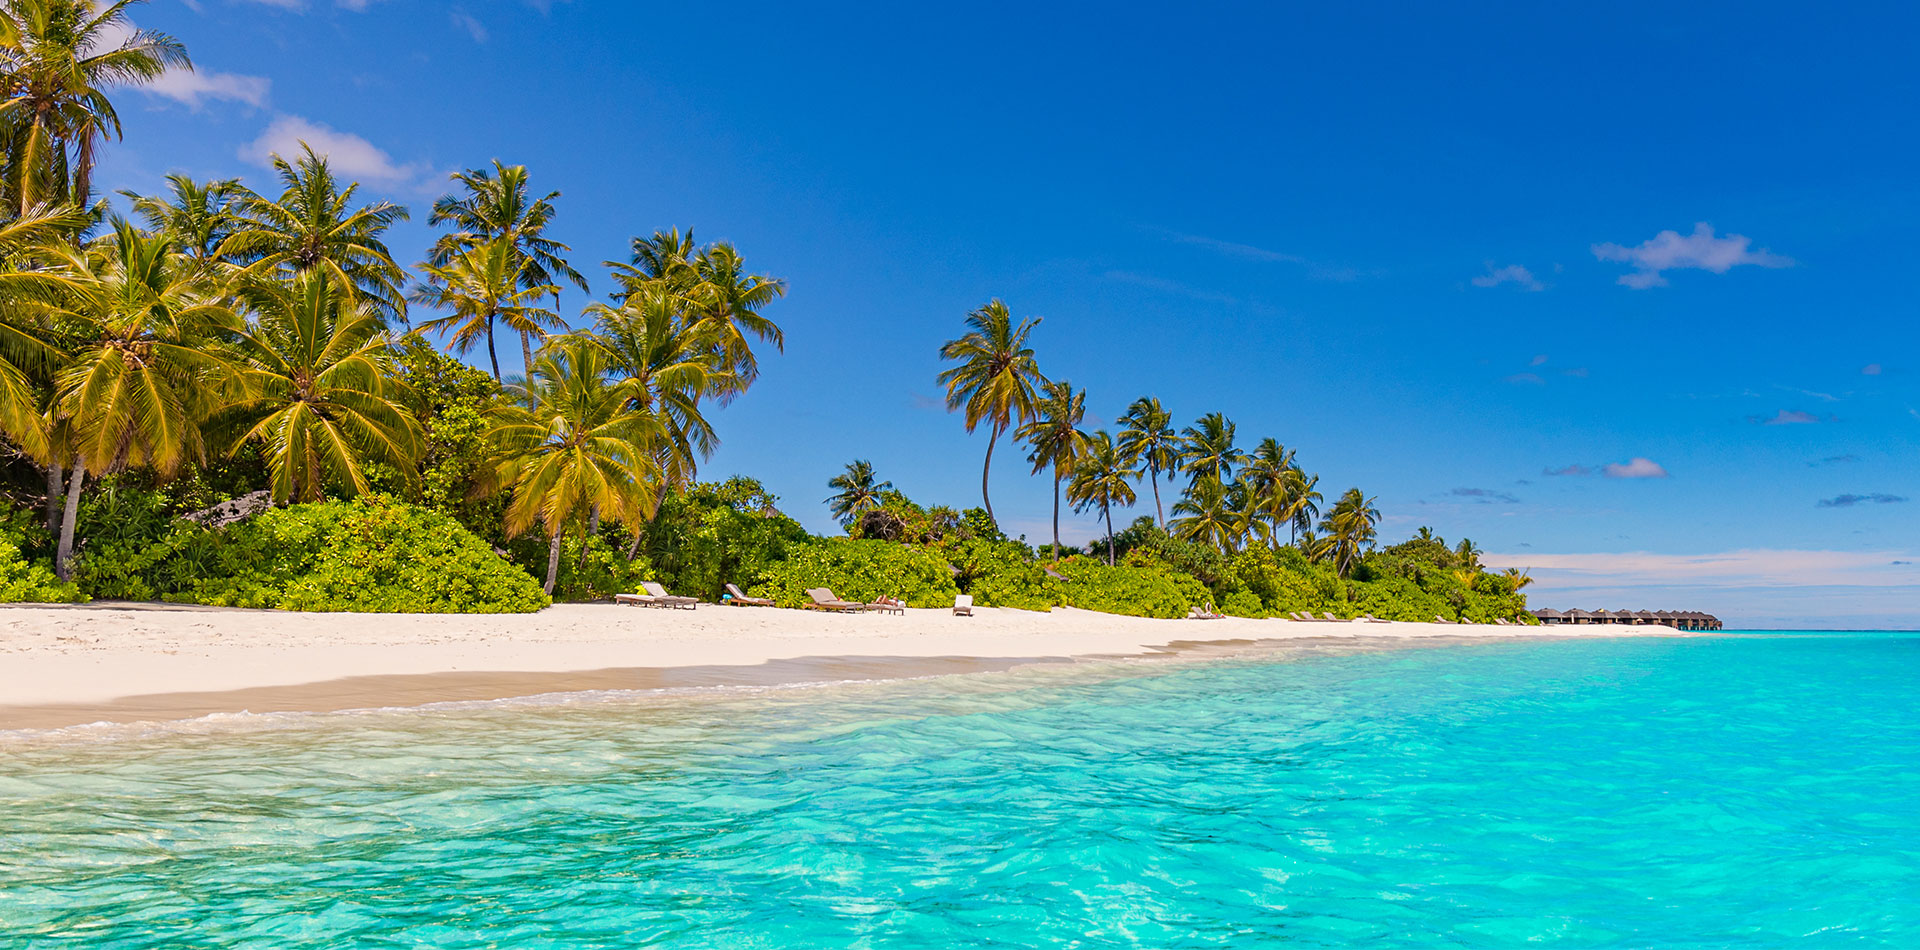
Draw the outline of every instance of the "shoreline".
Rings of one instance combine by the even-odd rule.
[[[549,693],[892,679],[1005,670],[1037,663],[1124,658],[1241,655],[1316,644],[1384,647],[1523,639],[1702,635],[1665,628],[1592,627],[1575,633],[1564,627],[1282,621],[1275,619],[1165,620],[1118,616],[1064,608],[1047,613],[980,607],[973,618],[955,617],[946,609],[912,609],[904,616],[829,614],[813,611],[704,605],[690,612],[583,603],[557,605],[533,614],[442,615],[318,614],[159,605],[109,604],[13,605],[0,610],[0,731],[51,729],[95,723],[181,720],[218,713],[315,712],[507,699]]]

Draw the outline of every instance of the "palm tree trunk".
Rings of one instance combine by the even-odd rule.
[[[641,531],[636,531],[626,554],[627,560],[631,561],[637,556],[638,550],[642,542],[643,534]]]
[[[1157,484],[1157,467],[1150,467],[1150,483],[1152,487],[1156,505],[1159,525],[1163,531],[1166,527],[1165,514]]]
[[[1109,567],[1115,566],[1115,541],[1111,518],[1110,505],[1103,504],[1103,514],[1108,531],[1108,542],[1109,554],[1108,563]]]
[[[530,333],[524,330],[519,333],[523,354],[523,375],[530,376],[532,357],[532,351],[530,343]]]
[[[1054,490],[1052,529],[1053,533],[1054,561],[1058,562],[1060,558],[1061,544],[1059,534],[1060,486],[1061,478],[1057,471],[1053,482]]]
[[[499,365],[495,343],[495,337],[493,325],[490,318],[487,328],[487,347],[493,374],[498,384],[503,382]]]
[[[62,515],[55,564],[57,576],[62,580],[71,580],[71,559],[74,547],[77,510],[84,481],[85,471],[77,458],[68,482],[65,507]]]
[[[592,507],[588,526],[583,534],[582,545],[579,561],[579,565],[584,568],[587,562],[588,551],[587,542],[598,535],[600,526],[601,516],[600,508],[597,504]]]
[[[563,531],[555,530],[550,545],[548,570],[544,586],[545,593],[550,597],[555,589],[562,548]]]
[[[50,463],[48,470],[48,485],[45,503],[47,529],[50,533],[59,530],[65,486],[64,469],[57,460]]]
[[[983,502],[990,521],[997,527],[997,523],[992,510],[988,488],[988,482],[995,443],[1002,430],[1002,426],[996,423],[990,433],[990,438],[983,467],[982,484]]]

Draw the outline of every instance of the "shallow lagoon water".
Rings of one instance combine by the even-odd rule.
[[[0,946],[434,948],[1191,947],[1920,947],[1920,637],[1868,634],[1502,643],[1279,660],[1091,664],[913,681],[661,695],[594,695],[419,710],[312,716],[227,717],[149,732],[127,727],[0,739]]]

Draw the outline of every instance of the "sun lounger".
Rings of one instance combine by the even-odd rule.
[[[1328,622],[1340,622],[1338,618],[1334,616],[1331,612],[1323,612],[1322,619]]]
[[[1376,618],[1370,614],[1363,614],[1361,618],[1356,618],[1354,622],[1373,623],[1385,623],[1390,622]]]
[[[868,609],[873,611],[904,615],[905,603],[895,598],[882,597],[877,599],[872,603],[867,605]]]
[[[674,608],[694,609],[699,602],[698,598],[687,596],[678,596],[669,594],[662,585],[656,582],[642,582],[642,588],[652,597],[655,606]]]
[[[1289,615],[1295,619],[1304,622],[1316,622],[1316,618],[1311,613],[1304,611],[1297,611]]]
[[[726,592],[731,595],[727,603],[737,606],[775,606],[775,601],[770,599],[751,597],[745,594],[734,584],[730,582],[725,585]]]
[[[802,605],[808,608],[842,612],[864,612],[871,609],[871,605],[855,601],[841,600],[828,588],[813,588],[806,591],[812,602]]]
[[[952,611],[955,616],[972,616],[973,602],[972,596],[967,594],[956,595]]]
[[[1494,623],[1498,625],[1513,625],[1512,622],[1504,618],[1494,618]]]
[[[1440,616],[1436,615],[1433,622],[1440,624],[1451,624],[1455,622]]]
[[[1206,605],[1191,607],[1187,619],[1222,619],[1225,615],[1214,611],[1211,604]]]

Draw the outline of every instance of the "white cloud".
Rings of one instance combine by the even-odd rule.
[[[1607,478],[1626,479],[1665,478],[1670,475],[1662,466],[1645,457],[1636,457],[1625,463],[1611,463],[1604,466],[1601,471]]]
[[[1913,556],[1894,551],[1848,552],[1825,550],[1747,549],[1706,554],[1660,554],[1644,552],[1569,554],[1520,553],[1483,555],[1483,562],[1495,568],[1517,567],[1531,570],[1538,581],[1551,581],[1554,588],[1572,588],[1586,584],[1718,586],[1776,585],[1781,586],[1906,586],[1920,581],[1912,565],[1893,562],[1916,560]]]
[[[488,32],[485,27],[478,19],[463,11],[456,9],[450,13],[450,19],[455,27],[465,31],[476,43],[485,43],[488,38]]]
[[[282,115],[277,117],[259,137],[239,150],[240,158],[262,165],[270,165],[272,156],[277,154],[290,160],[300,154],[303,143],[328,159],[335,171],[343,176],[388,185],[422,186],[435,176],[427,166],[420,164],[397,164],[388,153],[359,136],[343,132],[298,116]]]
[[[303,12],[309,7],[307,0],[243,0],[243,1],[290,11]],[[354,12],[364,12],[375,0],[335,0],[334,5],[339,8]]]
[[[1712,225],[1700,221],[1690,235],[1684,236],[1675,231],[1665,230],[1640,245],[1628,247],[1613,243],[1593,244],[1592,250],[1598,260],[1627,262],[1637,269],[1619,278],[1618,283],[1636,290],[1668,285],[1663,273],[1668,270],[1700,269],[1721,275],[1735,266],[1752,265],[1770,268],[1790,267],[1796,263],[1793,259],[1772,253],[1765,249],[1751,250],[1751,239],[1735,233],[1716,237]]]
[[[208,100],[241,102],[259,108],[266,104],[271,84],[269,78],[230,73],[181,71],[176,69],[168,71],[141,88],[145,92],[174,100],[196,108]]]
[[[1473,286],[1484,288],[1492,288],[1507,283],[1517,284],[1524,291],[1540,291],[1545,289],[1545,285],[1538,280],[1528,268],[1520,265],[1508,265],[1496,268],[1492,261],[1485,263],[1487,273],[1470,279]]]

